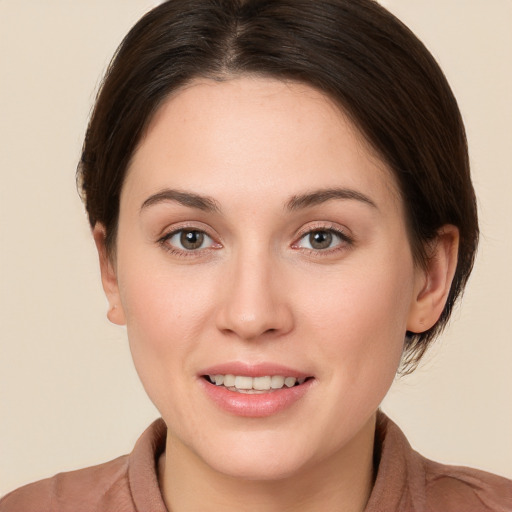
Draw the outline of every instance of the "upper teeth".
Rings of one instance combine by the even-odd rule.
[[[306,379],[302,378],[279,376],[275,375],[271,376],[252,377],[248,376],[237,376],[229,374],[225,375],[209,375],[211,382],[219,386],[222,385],[233,390],[242,391],[247,390],[268,391],[272,389],[280,389],[284,387],[292,387],[297,384],[302,384]]]

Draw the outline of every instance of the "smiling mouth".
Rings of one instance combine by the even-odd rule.
[[[299,378],[290,376],[281,376],[277,375],[269,376],[252,377],[248,376],[237,376],[230,374],[219,374],[215,375],[206,375],[202,377],[212,384],[234,392],[249,394],[261,394],[299,386],[308,380],[312,379],[312,377]]]

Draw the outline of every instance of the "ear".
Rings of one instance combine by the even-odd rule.
[[[415,283],[414,296],[408,319],[407,330],[414,333],[424,332],[431,328],[438,320],[445,306],[457,265],[459,238],[459,229],[452,225],[446,225],[439,229],[437,237],[429,245],[429,257],[426,268],[418,268]]]
[[[125,325],[126,321],[123,307],[120,298],[119,288],[117,278],[116,268],[111,256],[108,251],[105,243],[106,237],[106,230],[102,224],[96,223],[93,229],[93,235],[98,253],[103,288],[109,303],[109,309],[106,317],[113,323],[119,325]]]

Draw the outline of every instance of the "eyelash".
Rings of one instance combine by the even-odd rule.
[[[338,227],[334,225],[323,225],[309,226],[301,231],[295,241],[291,246],[293,249],[300,250],[319,256],[330,255],[341,250],[345,250],[354,244],[354,239]],[[214,238],[208,234],[208,232],[195,226],[183,226],[178,229],[175,229],[161,237],[158,241],[162,248],[174,256],[183,257],[196,257],[205,251],[222,248],[221,244],[214,241]],[[194,249],[180,249],[171,245],[169,242],[173,237],[181,233],[186,233],[193,232],[201,234],[211,239],[213,243],[209,247]],[[333,248],[318,249],[302,247],[298,244],[307,237],[314,233],[328,233],[333,235],[340,240]]]
[[[214,241],[213,237],[209,235],[207,231],[194,226],[183,226],[167,233],[158,240],[158,242],[164,250],[175,256],[182,257],[197,257],[200,253],[204,253],[204,251],[213,249],[216,250],[223,246],[219,243]],[[171,245],[169,242],[173,237],[181,233],[190,233],[192,232],[201,234],[211,239],[213,243],[210,247],[195,249],[180,249]]]
[[[354,244],[354,239],[338,226],[330,224],[331,225],[319,224],[320,225],[309,226],[301,231],[298,236],[297,241],[292,244],[292,248],[305,251],[311,254],[319,257],[331,255],[340,251],[346,250]],[[307,237],[312,235],[314,233],[330,233],[339,239],[339,242],[333,248],[317,249],[304,247],[300,247],[299,243]]]

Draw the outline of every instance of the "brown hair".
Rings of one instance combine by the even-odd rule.
[[[373,0],[169,0],[146,14],[125,37],[111,63],[100,90],[87,132],[77,175],[92,227],[98,222],[105,226],[107,248],[114,250],[122,184],[129,162],[151,117],[169,94],[198,77],[222,80],[239,75],[254,74],[302,82],[322,91],[338,102],[395,175],[405,207],[411,246],[417,264],[424,265],[428,258],[428,242],[435,239],[440,226],[451,223],[459,228],[460,238],[457,268],[445,308],[437,324],[422,334],[409,333],[404,350],[403,371],[411,371],[434,338],[446,324],[456,300],[461,293],[472,269],[478,238],[476,203],[470,176],[465,130],[456,101],[442,72],[430,53],[409,29]]]

